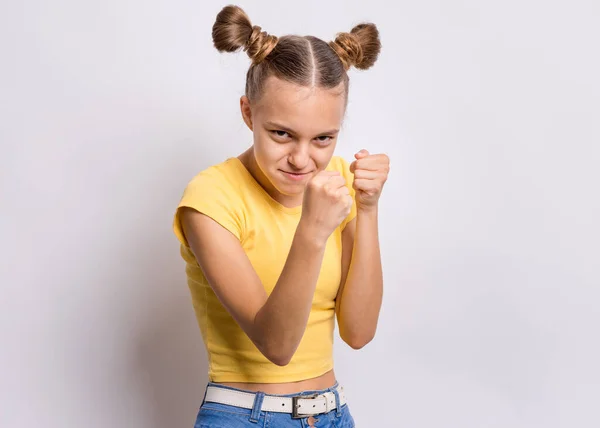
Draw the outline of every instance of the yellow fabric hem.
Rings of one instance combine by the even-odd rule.
[[[218,383],[221,382],[238,382],[261,383],[281,383],[302,381],[318,377],[328,372],[333,369],[333,364],[330,364],[322,370],[291,374],[287,374],[279,376],[268,376],[262,375],[250,376],[237,373],[223,373],[221,374],[209,373],[209,381]]]

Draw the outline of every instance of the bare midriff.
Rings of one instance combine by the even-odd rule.
[[[219,382],[218,384],[240,389],[253,391],[256,392],[261,391],[267,394],[292,394],[310,390],[320,390],[329,388],[335,385],[336,381],[335,375],[333,370],[332,370],[322,375],[314,378],[293,382],[281,383],[254,383],[232,382]]]

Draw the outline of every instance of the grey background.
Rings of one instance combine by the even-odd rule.
[[[364,19],[378,24],[384,49],[373,70],[352,73],[349,110],[337,153],[349,159],[361,148],[390,154],[393,168],[381,202],[381,233],[385,281],[385,298],[377,338],[358,353],[336,341],[336,369],[359,427],[414,427],[567,428],[600,426],[597,405],[600,397],[599,292],[600,72],[600,7],[596,1],[442,1],[396,2],[360,1],[240,2],[254,22],[273,34],[312,34],[328,40]],[[171,226],[173,211],[188,180],[200,169],[243,151],[252,140],[237,108],[249,59],[243,54],[221,55],[212,47],[210,33],[216,14],[227,3],[212,1],[26,1],[0,3],[0,188],[1,192],[0,249],[0,427],[53,427],[169,428],[192,427],[206,379],[206,360],[184,280],[184,267]]]

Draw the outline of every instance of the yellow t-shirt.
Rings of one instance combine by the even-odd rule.
[[[290,382],[317,377],[333,368],[333,337],[335,318],[335,299],[341,279],[342,229],[357,215],[354,203],[351,213],[328,239],[306,330],[297,350],[288,365],[282,367],[272,363],[260,352],[219,301],[206,279],[193,254],[184,236],[180,221],[178,208],[174,220],[174,231],[181,244],[181,254],[186,263],[186,274],[194,309],[208,355],[209,367],[209,379],[214,382],[250,382],[269,383]],[[192,179],[186,187],[178,207],[190,207],[212,218],[237,237],[268,294],[272,292],[286,261],[297,225],[300,219],[302,207],[286,207],[272,199],[237,158],[230,158],[223,162],[205,169]],[[348,162],[337,156],[333,156],[326,170],[339,170],[346,179],[351,195],[355,196]]]

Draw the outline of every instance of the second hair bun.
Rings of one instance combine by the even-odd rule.
[[[265,32],[258,26],[253,26],[248,16],[240,7],[231,5],[223,8],[219,13],[213,26],[212,32],[213,44],[218,51],[233,52],[243,48],[254,63],[262,62],[275,47],[278,41],[277,37],[270,35]]]
[[[359,69],[365,70],[373,66],[376,61],[381,50],[381,44],[379,36],[379,32],[375,24],[369,23],[363,23],[354,27],[350,33],[343,32],[338,34],[335,40],[329,43],[329,44],[336,52],[347,70],[353,66]]]

